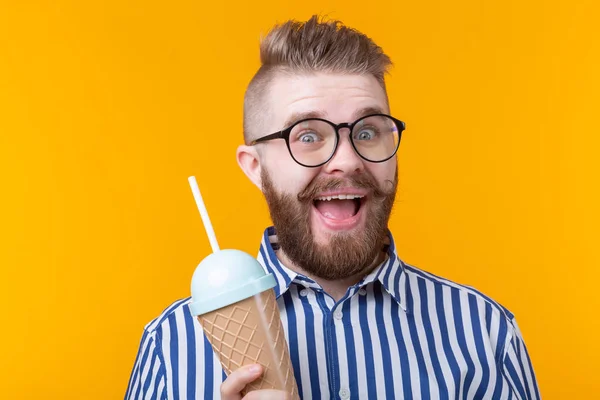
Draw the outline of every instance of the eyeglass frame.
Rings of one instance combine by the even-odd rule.
[[[366,161],[374,163],[381,163],[387,161],[393,157],[397,152],[401,141],[402,133],[406,128],[406,124],[402,121],[395,118],[389,115],[381,113],[376,113],[363,116],[351,123],[346,122],[338,124],[332,122],[321,118],[305,118],[295,122],[289,127],[277,132],[261,137],[250,142],[251,146],[268,141],[278,139],[284,139],[290,155],[296,163],[307,168],[317,168],[329,162],[334,156],[338,149],[340,138],[339,130],[345,128],[349,128],[349,140],[354,150],[359,157]],[[289,139],[291,132],[297,125],[307,121],[320,121],[328,124],[335,129],[336,136],[336,140],[334,148],[331,154],[326,161],[316,165],[307,165],[300,162],[295,158],[291,149]],[[353,129],[359,122],[367,118],[381,116],[389,118],[393,121],[398,129],[398,142],[392,154],[388,157],[382,160],[376,161],[371,160],[362,155],[357,149],[352,136]]]

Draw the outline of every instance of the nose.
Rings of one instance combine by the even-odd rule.
[[[363,161],[354,149],[350,141],[349,134],[350,133],[348,128],[342,128],[339,133],[339,140],[337,148],[334,155],[331,160],[324,165],[324,171],[329,174],[346,175],[351,175],[355,173],[360,172],[364,169],[364,165]]]

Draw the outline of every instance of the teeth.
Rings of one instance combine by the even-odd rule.
[[[342,195],[330,196],[325,196],[317,198],[314,200],[323,201],[331,201],[332,199],[347,200],[351,200],[364,197],[365,196],[355,195],[350,195],[352,194],[347,195],[341,194]]]

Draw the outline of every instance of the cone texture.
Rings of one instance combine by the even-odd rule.
[[[272,288],[257,295],[198,317],[205,333],[220,361],[227,375],[242,366],[255,363],[261,364],[265,370],[260,378],[246,386],[244,393],[254,390],[263,389],[274,389],[283,390],[290,394],[292,399],[298,399],[298,391],[276,300]]]

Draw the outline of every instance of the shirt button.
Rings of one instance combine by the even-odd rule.
[[[336,310],[338,311],[335,311],[333,315],[335,319],[340,320],[342,319],[343,315],[343,314],[340,310]]]
[[[363,296],[367,294],[367,293],[366,289],[362,288],[358,291],[359,295]]]
[[[300,296],[305,297],[308,295],[309,291],[306,289],[302,289],[300,292]]]
[[[350,398],[350,392],[348,389],[344,388],[342,388],[339,393],[340,398],[344,400],[346,400]]]

